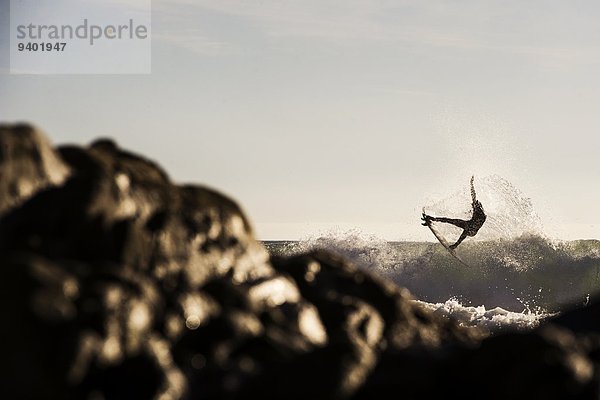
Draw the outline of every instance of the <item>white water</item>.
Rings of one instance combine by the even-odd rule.
[[[470,267],[464,266],[451,257],[439,243],[433,242],[388,242],[374,235],[363,234],[360,230],[330,231],[309,237],[301,241],[280,245],[275,251],[288,255],[300,253],[320,248],[339,253],[360,267],[374,272],[410,290],[422,304],[438,313],[451,316],[468,326],[475,325],[492,330],[507,328],[527,329],[536,325],[540,320],[569,306],[587,304],[600,294],[600,241],[596,240],[566,242],[548,239],[543,233],[542,224],[530,200],[523,193],[499,176],[475,177],[475,185],[478,199],[482,202],[488,217],[476,238],[469,238],[458,247],[457,253]],[[470,189],[467,181],[465,187],[443,200],[429,201],[425,209],[432,215],[470,219]],[[440,225],[450,241],[461,233],[456,227]]]
[[[464,306],[456,298],[452,298],[442,303],[429,303],[417,300],[415,302],[439,315],[451,317],[458,321],[461,325],[482,328],[492,332],[504,329],[515,329],[519,330],[535,328],[541,321],[552,314],[541,312],[534,312],[526,308],[521,312],[517,312],[509,311],[499,307],[488,309],[484,306]]]
[[[540,320],[573,304],[585,305],[594,297],[600,287],[600,241],[572,242],[552,242],[537,236],[526,236],[508,240],[477,242],[471,242],[461,245],[462,257],[472,266],[468,267],[456,262],[438,243],[398,242],[388,242],[372,235],[366,235],[357,230],[341,232],[329,232],[301,241],[281,245],[277,252],[289,255],[301,253],[315,249],[326,249],[342,255],[360,267],[374,272],[408,289],[426,307],[444,315],[452,316],[465,325],[482,327],[494,331],[505,328],[527,329],[536,326]]]

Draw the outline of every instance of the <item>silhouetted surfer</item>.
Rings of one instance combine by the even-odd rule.
[[[433,217],[423,213],[422,218],[423,222],[422,226],[427,226],[430,221],[436,222],[449,223],[464,230],[458,240],[454,244],[449,246],[451,250],[454,249],[468,236],[475,236],[486,220],[486,216],[482,204],[476,198],[476,193],[474,187],[474,177],[473,175],[470,182],[471,186],[472,203],[473,211],[472,216],[470,220],[455,219],[443,217]]]

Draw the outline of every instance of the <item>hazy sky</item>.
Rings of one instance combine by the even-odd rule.
[[[86,143],[99,136],[112,136],[123,146],[159,161],[175,181],[208,184],[237,199],[253,220],[260,238],[295,238],[327,227],[353,227],[391,239],[431,238],[419,224],[421,206],[427,200],[446,195],[467,184],[470,176],[501,175],[531,198],[550,233],[566,238],[600,238],[600,213],[595,209],[600,201],[600,3],[596,1],[532,1],[244,0],[232,1],[152,0],[152,75],[17,76],[8,74],[8,1],[2,0],[0,19],[2,70],[0,77],[0,121],[31,121],[46,131],[54,143]]]

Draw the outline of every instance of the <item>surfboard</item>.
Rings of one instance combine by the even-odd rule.
[[[448,251],[450,255],[458,261],[465,266],[471,267],[465,262],[457,255],[455,250],[451,248],[447,240],[434,226],[431,221],[424,220],[427,226],[431,231],[443,247]],[[423,207],[423,216],[427,215]]]

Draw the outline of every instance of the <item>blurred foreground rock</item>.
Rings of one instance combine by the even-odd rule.
[[[577,312],[572,319],[566,315],[529,333],[507,333],[493,338],[417,306],[406,291],[369,274],[334,255],[319,251],[290,258],[270,259],[264,247],[254,239],[249,222],[236,203],[208,187],[174,185],[163,170],[153,162],[119,148],[109,140],[99,140],[88,147],[68,146],[53,148],[41,133],[26,125],[0,126],[0,311],[3,321],[0,337],[1,366],[0,387],[4,399],[59,399],[366,398],[598,398],[600,341],[597,307]]]

